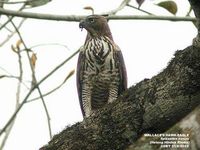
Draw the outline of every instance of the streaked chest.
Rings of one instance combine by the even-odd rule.
[[[91,71],[97,72],[104,71],[111,71],[114,69],[115,69],[114,57],[115,57],[114,47],[113,45],[107,38],[103,37],[101,37],[97,38],[88,40],[85,44],[85,49],[84,54],[86,59],[85,60],[85,69]]]

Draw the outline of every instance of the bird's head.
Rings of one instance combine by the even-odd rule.
[[[112,37],[109,26],[108,25],[107,20],[104,16],[96,15],[91,15],[85,18],[86,19],[81,20],[79,26],[81,29],[85,28],[87,30],[88,34],[88,36],[94,38],[94,37],[105,36],[110,37],[108,38],[112,39]]]

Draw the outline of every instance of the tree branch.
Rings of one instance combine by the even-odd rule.
[[[71,21],[78,22],[82,19],[86,17],[87,16],[83,16],[67,15],[57,15],[45,14],[37,13],[25,12],[9,10],[0,8],[0,13],[6,15],[14,16],[19,17],[29,18],[40,19],[47,20],[64,21]],[[187,17],[169,16],[152,16],[154,15],[149,16],[145,16],[127,15],[112,15],[107,17],[109,18],[107,19],[114,20],[149,20],[162,20],[179,21],[196,21],[196,19],[195,18],[186,16]]]

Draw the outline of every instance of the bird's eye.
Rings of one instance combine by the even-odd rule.
[[[95,19],[93,18],[89,18],[89,22],[92,23],[94,23]]]

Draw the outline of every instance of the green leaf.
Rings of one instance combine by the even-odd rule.
[[[29,5],[31,7],[36,7],[44,5],[52,1],[53,0],[28,0],[27,2],[26,0],[26,5]]]
[[[165,1],[161,2],[157,4],[155,4],[165,9],[171,13],[175,15],[177,13],[178,7],[177,9],[177,4],[173,1]]]

